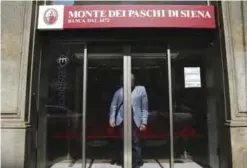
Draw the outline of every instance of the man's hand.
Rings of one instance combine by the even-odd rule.
[[[141,123],[140,130],[141,131],[145,131],[146,129],[146,125],[142,124]]]
[[[109,125],[114,128],[115,126],[115,122],[110,122]]]

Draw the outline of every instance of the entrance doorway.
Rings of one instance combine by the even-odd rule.
[[[146,130],[138,134],[143,162],[140,166],[156,168],[169,167],[176,168],[183,167],[200,168],[209,167],[209,157],[212,146],[216,145],[208,131],[208,119],[209,115],[207,97],[205,93],[206,77],[206,71],[205,56],[200,48],[191,50],[173,47],[166,43],[129,42],[125,43],[119,42],[107,42],[67,43],[50,43],[45,46],[41,66],[40,91],[40,107],[39,126],[38,167],[47,167],[56,168],[68,166],[73,167],[114,167],[118,166],[131,167],[133,161],[132,140],[132,126],[136,123],[132,121],[133,95],[139,97],[139,92],[133,94],[135,89],[140,86],[145,89],[148,105],[147,125]],[[109,116],[114,95],[119,88],[123,95],[123,137],[116,129],[109,126]],[[117,160],[122,151],[123,160],[121,164]],[[132,74],[134,78],[134,90],[132,88]]]

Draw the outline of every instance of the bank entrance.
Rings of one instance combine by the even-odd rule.
[[[104,31],[89,31],[82,34],[75,32],[69,33],[62,38],[59,33],[53,33],[52,39],[49,33],[44,33],[44,38],[40,76],[39,106],[40,110],[39,119],[37,163],[38,167],[62,167],[66,166],[77,167],[111,167],[131,165],[132,159],[132,118],[133,98],[140,96],[138,92],[134,94],[135,88],[141,87],[145,89],[147,97],[148,115],[146,130],[139,134],[143,167],[180,167],[186,166],[198,168],[214,166],[218,167],[218,155],[216,150],[217,142],[217,121],[216,106],[208,88],[213,81],[209,81],[212,71],[212,66],[208,64],[208,59],[215,59],[209,55],[213,42],[213,32],[205,31],[188,31],[182,36],[175,31],[165,32],[157,29],[156,34],[150,30],[130,30],[126,31],[118,30],[108,32]],[[123,100],[123,137],[116,129],[109,126],[109,117],[115,92],[122,88]],[[120,150],[124,159],[122,163],[118,161]],[[78,38],[72,35],[75,34],[84,38]],[[141,106],[146,104],[141,102]],[[134,82],[134,88],[131,87]]]

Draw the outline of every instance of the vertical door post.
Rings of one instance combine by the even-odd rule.
[[[207,0],[207,4],[209,7],[210,3],[210,0]]]
[[[87,47],[85,43],[84,47],[84,51],[83,64],[83,90],[82,106],[82,137],[82,168],[86,168],[86,117],[87,101],[87,68],[88,70],[87,65],[88,67],[87,63],[88,59],[87,54]]]
[[[131,107],[131,56],[124,56],[123,65],[123,73],[124,78],[123,82],[124,92],[124,168],[132,168],[132,117],[131,112],[132,114]]]
[[[170,47],[168,44],[167,51],[167,57],[168,73],[168,84],[169,88],[168,86],[169,92],[169,116],[170,138],[170,168],[174,168],[174,146],[173,139],[174,141],[173,134],[173,108],[172,91],[172,85],[171,68],[171,56]]]

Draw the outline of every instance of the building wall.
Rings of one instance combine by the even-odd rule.
[[[227,107],[225,118],[225,126],[229,129],[231,141],[232,159],[231,157],[233,168],[243,168],[247,167],[247,160],[246,162],[247,154],[247,1],[230,1],[228,2],[222,2],[222,11],[223,21],[225,40],[224,44],[226,52],[225,57],[227,65],[227,75],[228,85],[226,85],[226,89],[230,92],[225,96],[229,97],[229,107]]]
[[[30,135],[33,125],[30,121],[30,109],[31,107],[29,103],[31,92],[31,76],[32,54],[33,50],[34,20],[36,5],[30,1],[2,1],[1,4],[1,78],[1,163],[3,168],[20,168],[24,167],[25,159],[29,157],[30,152],[32,145],[29,144],[26,137],[30,137]],[[27,151],[26,146],[30,146]]]
[[[1,8],[1,20],[2,24],[1,35],[2,44],[1,53],[2,78],[1,107],[1,127],[2,139],[1,150],[2,167],[7,168],[17,168],[28,167],[34,167],[35,161],[34,157],[36,144],[35,135],[36,126],[34,121],[36,112],[35,87],[38,81],[36,77],[37,73],[34,67],[37,67],[39,60],[39,47],[38,43],[39,39],[38,34],[35,30],[37,15],[37,3],[29,1],[19,1],[13,2],[3,1]],[[222,113],[219,128],[222,130],[219,137],[221,150],[220,151],[221,156],[220,161],[223,168],[243,168],[247,167],[246,157],[247,159],[247,51],[247,2],[242,1],[236,2],[231,2],[227,1],[221,3],[219,9],[218,18],[224,21],[219,23],[221,28],[219,31],[221,35],[222,57],[227,66],[224,67],[225,73],[226,84],[223,86],[227,92],[221,96],[226,98],[225,114]]]

